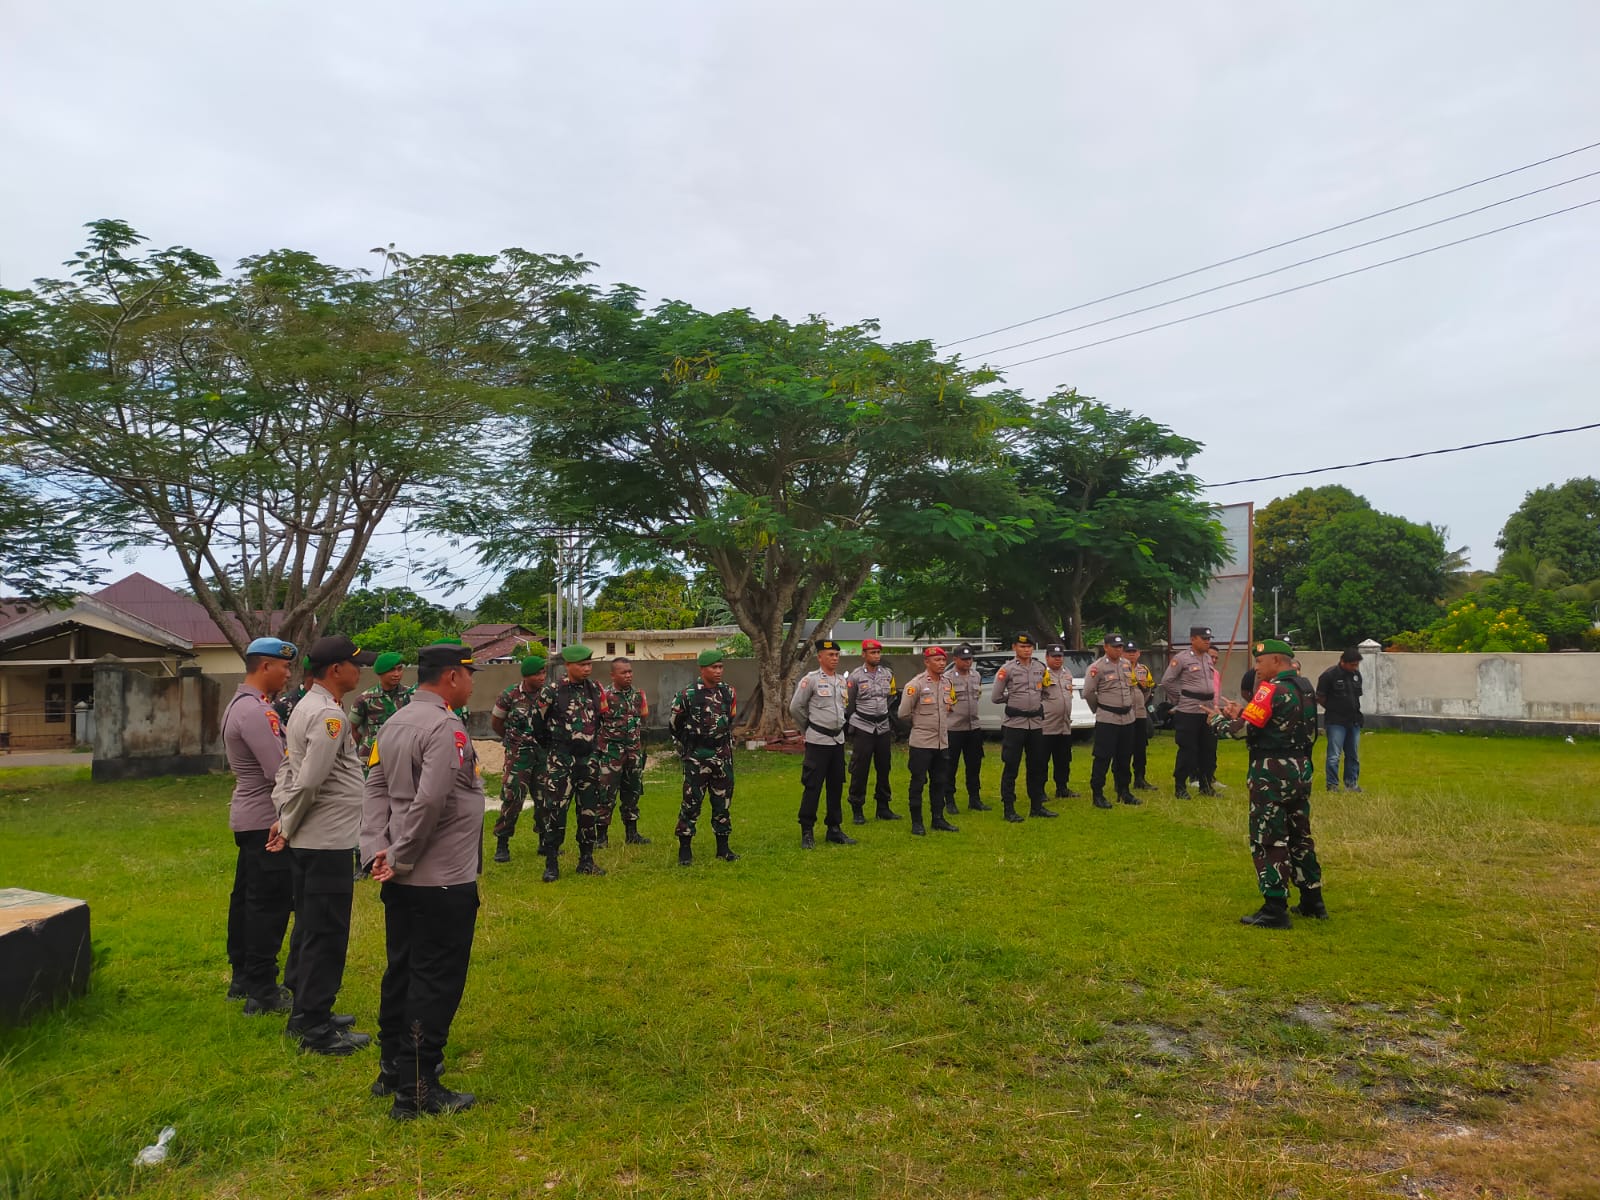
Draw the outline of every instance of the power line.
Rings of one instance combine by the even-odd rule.
[[[1250,298],[1064,349],[1000,365],[1000,369],[1005,370],[1101,346],[1258,303],[1419,257],[1438,251],[1462,245],[1546,219],[1600,204],[1597,198],[1420,250]]]
[[[1264,482],[1421,458],[1502,445],[1600,428],[1600,422],[1584,425],[1419,452],[1337,465],[1213,483],[1202,484],[1207,488],[1218,488],[1250,483]]]
[[[1517,174],[1600,147],[1599,141],[1442,191],[1238,255],[1035,317],[941,344],[939,348],[944,349],[989,337],[1131,295],[1215,269],[1243,261],[1329,233],[1364,223]]]
[[[1469,217],[1552,190],[1599,176],[1600,169],[1458,213],[1342,248],[1305,258],[1282,266],[1079,325],[1063,330],[984,351],[983,354],[998,354],[1051,340],[1180,303],[1196,298],[1262,279]]]

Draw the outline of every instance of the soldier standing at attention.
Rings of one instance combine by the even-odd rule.
[[[864,808],[868,771],[875,769],[876,818],[880,820],[901,819],[891,809],[890,767],[893,738],[891,707],[898,699],[898,687],[891,670],[881,664],[883,646],[875,639],[864,639],[862,643],[864,662],[846,677],[847,728],[851,749],[849,773],[849,798],[855,825],[865,824]]]
[[[980,798],[983,737],[979,714],[984,688],[980,672],[973,665],[974,651],[970,645],[963,643],[955,648],[953,668],[944,675],[955,696],[948,726],[950,783],[946,793],[948,813],[954,814],[956,810],[955,793],[958,773],[964,769],[964,781],[969,811],[987,811],[991,808]]]
[[[910,781],[908,795],[912,835],[924,836],[926,832],[922,818],[922,796],[925,782],[928,788],[932,828],[950,833],[959,831],[945,817],[946,797],[951,794],[948,725],[955,701],[950,685],[944,677],[948,657],[942,647],[934,646],[923,650],[925,670],[908,683],[899,701],[899,718],[910,723],[909,748]]]
[[[1078,794],[1069,787],[1072,756],[1073,679],[1064,661],[1066,649],[1062,643],[1053,643],[1046,647],[1046,676],[1041,692],[1044,715],[1042,729],[1046,753],[1046,762],[1054,777],[1054,794],[1057,799],[1076,798]],[[1056,815],[1047,811],[1045,815]]]
[[[1188,799],[1187,780],[1192,776],[1200,780],[1199,789],[1203,795],[1215,795],[1213,784],[1216,767],[1216,736],[1208,722],[1208,710],[1214,710],[1219,701],[1209,651],[1212,638],[1210,627],[1192,626],[1190,647],[1175,654],[1165,670],[1160,683],[1163,693],[1174,706],[1172,715],[1177,752],[1174,768],[1174,795],[1180,799]]]
[[[1019,764],[1026,758],[1026,789],[1030,803],[1030,815],[1052,817],[1058,815],[1045,808],[1046,747],[1044,742],[1042,693],[1047,666],[1032,659],[1035,642],[1025,631],[1014,638],[1014,657],[997,671],[991,693],[991,701],[1003,704],[1001,797],[1005,821],[1021,822],[1024,818],[1017,813],[1015,787]]]
[[[1140,649],[1134,640],[1126,639],[1124,646],[1124,655],[1131,667],[1135,686],[1139,691],[1135,705],[1134,740],[1131,761],[1133,776],[1133,788],[1137,790],[1156,790],[1146,777],[1148,745],[1152,735],[1153,725],[1149,709],[1150,699],[1155,689],[1154,673],[1140,662]]]
[[[1133,726],[1140,694],[1134,683],[1131,666],[1123,657],[1124,638],[1113,633],[1105,639],[1105,654],[1091,666],[1086,676],[1084,698],[1096,717],[1091,785],[1094,807],[1105,809],[1113,807],[1103,793],[1107,769],[1111,768],[1119,801],[1128,805],[1137,805],[1142,802],[1132,794],[1130,765],[1134,739]]]
[[[546,659],[539,654],[531,654],[521,659],[519,683],[501,693],[496,700],[490,716],[491,730],[502,739],[504,758],[501,779],[501,808],[492,832],[496,838],[495,863],[510,862],[509,844],[526,801],[535,794],[539,772],[543,765],[544,751],[536,735],[536,703],[546,681]]]
[[[1224,737],[1244,736],[1248,746],[1249,832],[1254,864],[1264,905],[1256,912],[1240,919],[1242,924],[1275,929],[1291,928],[1287,902],[1290,879],[1300,888],[1299,915],[1315,918],[1327,918],[1310,821],[1310,803],[1313,775],[1311,756],[1317,732],[1317,704],[1312,686],[1294,669],[1292,647],[1279,639],[1267,639],[1254,644],[1258,686],[1247,705],[1230,699],[1210,719],[1214,731]]]
[[[387,652],[379,655],[373,665],[378,685],[360,693],[351,710],[351,724],[359,758],[365,769],[378,733],[384,723],[409,701],[413,690],[403,685],[404,659],[399,653]]]
[[[837,673],[841,651],[838,641],[826,639],[815,642],[819,666],[800,680],[790,704],[790,715],[803,732],[805,747],[801,776],[802,794],[799,816],[802,849],[814,849],[814,828],[821,791],[827,788],[826,842],[850,846],[858,843],[842,832],[842,795],[845,771],[846,680]]]
[[[373,663],[377,655],[359,650],[347,636],[328,636],[313,642],[308,655],[310,687],[292,714],[286,730],[286,758],[276,780],[273,800],[292,864],[295,925],[292,944],[294,1000],[286,1032],[298,1038],[302,1051],[343,1057],[371,1043],[370,1036],[350,1029],[354,1019],[336,1015],[332,1009],[343,980],[349,942],[353,888],[350,857],[357,852],[363,807],[363,772],[341,701],[359,683],[362,667]]]
[[[674,696],[668,727],[683,764],[684,778],[681,809],[675,832],[679,842],[679,866],[692,866],[692,844],[704,798],[709,795],[718,859],[731,863],[740,857],[728,846],[731,833],[731,802],[734,790],[734,768],[732,732],[738,709],[735,690],[723,682],[724,668],[722,651],[706,650],[697,656],[700,679]]]
[[[479,905],[478,877],[482,868],[482,824],[486,800],[475,751],[455,708],[465,705],[472,692],[475,667],[470,649],[458,644],[434,644],[419,651],[418,685],[411,702],[380,730],[365,787],[360,838],[361,856],[380,885],[385,914],[387,966],[381,984],[378,1023],[380,1073],[372,1094],[394,1096],[390,1117],[399,1120],[471,1108],[476,1097],[446,1088],[439,1079],[450,1028],[464,992]]]
[[[230,805],[229,823],[237,849],[236,868],[227,922],[227,952],[232,973],[227,999],[244,999],[246,1015],[290,1011],[291,993],[278,984],[277,959],[292,908],[291,872],[271,798],[273,786],[284,759],[283,726],[271,699],[287,682],[297,646],[276,638],[256,638],[246,647],[246,675],[224,713],[222,727],[227,760],[236,780]]]
[[[593,652],[585,645],[569,645],[560,651],[566,671],[563,682],[544,685],[534,710],[543,734],[548,761],[540,782],[541,841],[546,861],[543,882],[555,882],[559,877],[559,853],[565,837],[568,807],[577,804],[578,874],[601,876],[607,872],[593,861],[598,816],[605,805],[599,782],[600,754],[604,747],[602,725],[606,704],[604,690],[590,678]]]
[[[648,699],[643,692],[633,687],[633,664],[629,658],[620,657],[612,660],[610,667],[611,683],[606,692],[607,713],[604,719],[604,749],[600,779],[606,802],[605,819],[597,831],[597,845],[607,847],[610,816],[620,801],[626,844],[639,845],[650,844],[650,840],[639,833],[640,803],[644,790],[642,730],[649,715]]]

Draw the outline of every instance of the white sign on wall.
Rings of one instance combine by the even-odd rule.
[[[1213,645],[1219,648],[1247,645],[1251,641],[1253,619],[1251,589],[1253,546],[1253,503],[1218,506],[1213,511],[1222,524],[1227,545],[1227,560],[1216,569],[1210,582],[1197,601],[1174,599],[1169,610],[1168,642],[1176,647],[1188,644],[1190,626],[1209,626],[1213,633]]]

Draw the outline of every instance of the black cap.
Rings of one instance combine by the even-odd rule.
[[[328,666],[349,660],[361,666],[372,666],[378,657],[375,652],[360,650],[349,637],[341,635],[320,637],[312,644],[306,657],[307,665],[314,669]]]
[[[821,639],[813,643],[817,652],[832,650],[837,651],[841,651],[841,645],[837,640],[829,639]]]
[[[1362,661],[1362,656],[1358,649],[1350,648],[1344,651],[1341,655],[1340,662],[1358,662]]]
[[[1051,643],[1045,649],[1046,654],[1052,656],[1063,656],[1066,652],[1065,646],[1059,643]]]
[[[1126,651],[1138,651],[1138,646],[1135,640],[1130,638],[1125,640],[1123,647]]]
[[[1125,644],[1123,637],[1119,634],[1108,634],[1104,640],[1104,646],[1112,648],[1123,648]]]
[[[1190,638],[1199,637],[1212,641],[1212,629],[1208,626],[1196,625],[1190,627],[1189,634]]]
[[[954,657],[960,659],[971,659],[974,655],[973,647],[970,644],[962,643],[954,648]]]
[[[460,666],[476,671],[472,648],[458,643],[438,643],[421,648],[418,655],[418,668],[443,668]]]
[[[1024,645],[1031,646],[1035,644],[1030,634],[1024,631],[1017,634],[1013,640],[1013,645]]]

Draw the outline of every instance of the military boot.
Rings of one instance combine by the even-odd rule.
[[[942,813],[938,813],[932,819],[931,826],[935,831],[952,832],[959,832],[958,828],[948,821],[947,817]]]
[[[857,840],[845,835],[840,826],[828,826],[825,835],[825,842],[841,845],[854,845],[858,844]]]
[[[445,1087],[435,1078],[421,1078],[415,1085],[395,1089],[390,1118],[397,1120],[413,1119],[421,1115],[438,1115],[457,1112],[470,1108],[475,1104],[475,1094],[453,1091]]]
[[[801,834],[801,848],[807,850],[814,849],[815,843],[814,833],[812,827],[802,827]]]
[[[498,836],[496,842],[496,848],[494,853],[493,860],[498,863],[508,863],[511,858],[509,848],[509,839],[505,836]]]
[[[1043,801],[1034,801],[1030,803],[1030,809],[1029,816],[1034,817],[1038,817],[1053,818],[1059,816],[1055,811],[1048,809]]]
[[[724,834],[716,836],[717,848],[715,857],[726,862],[733,862],[738,860],[740,856],[729,847],[729,839],[731,835]]]
[[[1240,924],[1271,929],[1291,929],[1292,925],[1287,906],[1287,899],[1283,897],[1267,897],[1259,911],[1240,918]]]
[[[1141,775],[1135,779],[1133,784],[1134,790],[1151,791],[1156,790],[1155,785],[1151,784],[1145,776]]]
[[[1292,911],[1304,917],[1318,919],[1328,919],[1328,914],[1320,886],[1313,888],[1302,888],[1300,892],[1300,902]]]
[[[885,800],[877,803],[876,812],[876,819],[881,820],[896,820],[901,819],[900,814],[893,812],[889,806],[889,801]]]
[[[1093,806],[1100,809],[1111,809],[1113,806],[1106,798],[1102,790],[1096,790],[1093,794]]]
[[[864,814],[864,803],[860,803],[852,802],[852,823],[856,825],[867,825],[867,819]]]
[[[559,877],[559,853],[551,852],[545,855],[546,866],[542,876],[542,882],[549,883],[555,882]]]
[[[609,848],[609,826],[600,826],[596,828],[595,843],[595,848]]]
[[[1004,812],[1004,820],[1011,823],[1021,823],[1025,820],[1021,815],[1017,813],[1014,801],[1002,799],[1002,804]]]
[[[971,796],[968,802],[968,810],[980,812],[987,811],[992,811],[992,806],[988,805],[977,796]]]
[[[959,811],[958,806],[953,794],[945,801],[944,810],[947,815],[953,816]]]
[[[692,846],[693,834],[680,834],[678,838],[679,842],[678,866],[687,867],[693,864]]]
[[[1185,783],[1180,781],[1175,783],[1174,790],[1174,798],[1182,800],[1191,799],[1191,795],[1187,789]]]
[[[347,1056],[369,1045],[371,1041],[370,1035],[345,1028],[334,1026],[331,1022],[321,1028],[302,1032],[297,1039],[302,1052],[337,1057]]]
[[[1210,797],[1214,797],[1218,794],[1213,780],[1207,779],[1203,779],[1199,781],[1197,789],[1202,796]]]
[[[1121,803],[1125,805],[1137,806],[1142,804],[1142,800],[1132,794],[1130,790],[1118,793],[1118,798]]]
[[[291,1012],[293,1007],[293,994],[287,987],[275,986],[262,995],[252,995],[246,998],[243,1010],[245,1015],[250,1016]]]
[[[910,805],[910,815],[911,821],[910,832],[915,836],[925,836],[926,830],[923,821],[922,808],[920,804]]]
[[[594,876],[604,876],[607,872],[594,862],[592,850],[580,851],[579,861],[576,868],[576,873]]]
[[[1081,798],[1081,794],[1077,792],[1069,786],[1062,786],[1055,791],[1055,799],[1068,799]]]
[[[394,1093],[401,1085],[400,1070],[398,1064],[392,1060],[381,1059],[379,1065],[379,1074],[369,1089],[372,1096],[377,1097],[389,1096]]]
[[[632,845],[650,845],[652,840],[638,833],[637,821],[626,821],[625,826],[625,844]]]

